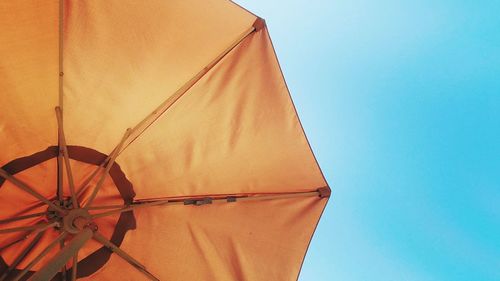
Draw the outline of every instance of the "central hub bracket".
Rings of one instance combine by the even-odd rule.
[[[63,229],[69,233],[74,234],[79,233],[82,229],[86,227],[90,227],[93,231],[97,230],[97,226],[92,221],[92,217],[86,209],[78,208],[80,209],[73,209],[68,212],[62,219],[63,223]]]
[[[53,204],[60,207],[65,210],[69,210],[73,209],[73,205],[71,199],[69,198],[65,198],[61,200],[56,200],[52,201]],[[47,217],[49,221],[55,220],[57,221],[61,221],[64,215],[65,214],[61,213],[49,206],[47,210]]]

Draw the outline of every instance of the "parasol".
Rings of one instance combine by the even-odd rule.
[[[21,0],[0,2],[0,149],[0,280],[70,280],[90,278],[96,280],[296,280],[316,225],[330,195],[330,190],[309,146],[284,80],[264,21],[230,1],[217,0],[81,1],[54,1]]]

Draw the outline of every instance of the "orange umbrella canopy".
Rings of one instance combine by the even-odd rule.
[[[309,147],[281,72],[264,21],[233,3],[225,0],[73,1],[55,1],[20,0],[0,2],[0,168],[0,280],[73,280],[77,279],[118,280],[295,280],[317,223],[330,195],[330,189]]]

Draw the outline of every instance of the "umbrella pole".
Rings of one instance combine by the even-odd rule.
[[[71,258],[72,258],[85,243],[92,238],[93,232],[90,228],[86,227],[71,240],[66,246],[47,262],[47,264],[37,271],[29,280],[32,281],[40,281],[51,280],[57,273],[67,262]]]
[[[63,232],[52,242],[36,257],[28,264],[26,268],[21,271],[12,281],[18,281],[22,278],[23,278],[26,273],[37,263],[44,257],[62,240],[66,237],[67,233]],[[45,280],[49,280],[51,279],[47,279]]]
[[[78,250],[73,257],[72,273],[71,277],[71,281],[75,281],[77,278],[77,273],[78,257]]]
[[[12,263],[8,268],[0,277],[0,281],[3,281],[12,271],[15,268],[20,264],[33,249],[36,244],[38,243],[41,238],[43,234],[43,232],[39,232],[27,247],[25,247]],[[30,236],[25,236],[28,237]]]

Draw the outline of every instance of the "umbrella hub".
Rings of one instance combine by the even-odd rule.
[[[47,210],[47,217],[49,221],[61,221],[64,216],[65,215],[61,213],[56,210],[50,206],[49,206]],[[69,198],[65,198],[61,200],[56,200],[52,201],[53,204],[60,207],[65,210],[69,211],[73,208],[73,204],[71,199]]]
[[[74,209],[72,204],[71,199],[67,198],[66,199],[53,201],[54,204],[59,206],[66,210],[66,213],[61,213],[56,211],[49,207],[47,214],[49,221],[55,221],[59,222],[58,227],[62,228],[69,233],[76,234],[80,232],[85,228],[89,228],[94,231],[97,231],[98,227],[92,220],[92,218],[87,209],[82,208],[78,208]]]
[[[79,209],[74,209],[70,210],[67,214],[62,217],[62,225],[65,231],[69,233],[76,234],[80,232],[85,228],[89,228],[94,231],[97,231],[97,226],[92,220],[91,216],[87,210],[82,208],[77,208]]]

